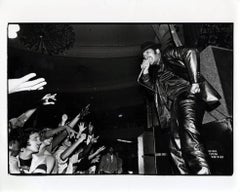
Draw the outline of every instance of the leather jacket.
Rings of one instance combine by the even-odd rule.
[[[220,96],[217,92],[204,78],[199,72],[200,68],[199,64],[200,60],[199,53],[197,49],[192,49],[181,47],[177,47],[175,48],[170,48],[165,51],[162,55],[162,60],[164,64],[164,65],[168,70],[173,72],[173,73],[187,81],[191,84],[195,83],[199,83],[200,85],[200,90],[201,96],[204,101],[207,105],[210,110],[215,109],[213,108],[217,106],[221,97]],[[143,75],[141,72],[137,80],[139,84],[140,84],[146,87],[154,92],[156,92],[156,87],[152,81],[151,80],[149,74]]]

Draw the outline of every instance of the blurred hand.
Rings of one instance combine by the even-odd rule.
[[[99,162],[100,160],[100,155],[98,155],[93,159],[92,159],[91,163],[93,164]]]
[[[141,68],[143,72],[143,74],[147,74],[149,71],[150,64],[149,60],[144,59],[141,65]]]
[[[85,140],[86,138],[86,134],[82,133],[84,134],[81,134],[79,140],[80,138],[81,142]]]
[[[98,154],[99,153],[106,149],[106,148],[107,147],[103,146],[98,149],[97,150]]]
[[[37,75],[35,73],[31,73],[29,74],[24,76],[20,78],[14,79],[9,79],[8,82],[8,90],[9,94],[17,92],[25,91],[42,90],[43,88],[47,83],[44,78],[40,78],[33,80],[30,81],[30,79],[31,79]]]
[[[62,121],[65,123],[66,122],[68,118],[67,114],[63,114],[62,117]]]
[[[195,94],[200,92],[200,87],[198,83],[193,83],[190,89],[190,93]]]
[[[68,134],[72,136],[72,134],[77,134],[77,132],[70,127],[68,126],[66,126],[66,131],[67,129]]]
[[[52,95],[53,94],[48,93],[50,94],[46,94],[42,99],[43,103],[43,105],[54,105],[56,100],[56,96],[57,94],[56,93]]]

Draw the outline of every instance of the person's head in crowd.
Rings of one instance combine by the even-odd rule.
[[[114,151],[113,147],[111,145],[108,150],[108,153],[112,155]]]
[[[31,128],[26,128],[21,132],[19,141],[21,150],[23,150],[32,154],[33,153],[37,153],[39,150],[41,144],[39,131],[37,129]]]
[[[94,133],[94,127],[92,123],[93,122],[90,122],[88,128],[88,134],[91,135]]]
[[[20,151],[20,145],[18,140],[11,140],[9,143],[9,155],[16,157],[19,153]]]

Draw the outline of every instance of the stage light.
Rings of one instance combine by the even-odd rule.
[[[123,114],[119,114],[118,117],[121,118],[123,117]]]

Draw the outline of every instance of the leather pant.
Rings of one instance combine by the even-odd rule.
[[[187,93],[183,93],[185,94],[180,95],[176,101],[174,106],[174,110],[176,115],[177,121],[175,121],[175,126],[171,126],[170,143],[170,155],[172,158],[175,165],[176,170],[178,174],[197,174],[205,166],[205,174],[210,174],[210,170],[206,159],[207,159],[204,149],[203,145],[201,143],[199,130],[201,126],[205,110],[205,106],[204,102],[200,99],[198,94],[195,95]]]

